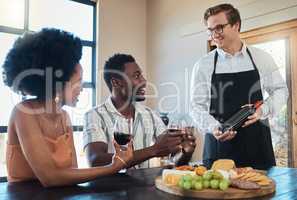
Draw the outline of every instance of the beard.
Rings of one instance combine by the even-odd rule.
[[[136,88],[134,88],[132,94],[132,101],[136,102],[140,102],[145,100],[146,99],[145,94],[141,93],[141,89],[138,88],[136,91]]]
[[[145,100],[146,99],[145,94],[145,92],[143,92],[143,88],[135,87],[131,88],[130,90],[126,88],[123,88],[121,91],[121,95],[123,100],[130,102],[140,102]]]

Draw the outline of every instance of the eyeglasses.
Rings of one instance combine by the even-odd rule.
[[[213,28],[208,28],[206,31],[209,36],[213,36],[214,33],[219,34],[223,33],[224,28],[231,23],[227,23],[225,24],[220,24]]]

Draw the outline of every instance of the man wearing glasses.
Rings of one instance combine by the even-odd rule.
[[[286,104],[287,94],[287,89],[286,84],[279,73],[278,68],[269,54],[259,49],[245,45],[240,38],[241,19],[238,10],[229,4],[221,4],[207,9],[204,15],[204,20],[207,27],[207,32],[209,36],[215,44],[217,48],[209,53],[198,61],[194,68],[191,85],[191,114],[201,132],[205,134],[205,142],[203,156],[204,165],[210,166],[216,159],[233,159],[237,166],[251,166],[258,169],[266,169],[276,164],[272,144],[268,116],[274,116]],[[222,123],[229,118],[243,106],[249,104],[253,104],[257,101],[263,101],[264,92],[268,93],[268,97],[259,109],[245,121],[244,125],[237,130],[232,130],[222,133],[219,129]]]

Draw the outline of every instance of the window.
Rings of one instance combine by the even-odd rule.
[[[278,66],[278,70],[286,81],[289,91],[289,95],[287,103],[277,115],[270,119],[270,126],[272,135],[272,139],[277,165],[280,166],[297,167],[297,147],[296,132],[297,134],[296,111],[296,82],[295,78],[297,73],[297,59],[296,55],[297,35],[297,19],[279,23],[241,33],[241,37],[248,45],[252,45],[265,51],[271,55]]]
[[[96,4],[90,0],[0,0],[0,11],[1,15],[0,20],[0,65],[2,65],[7,53],[17,38],[24,33],[29,31],[34,32],[39,30],[45,27],[49,27],[61,29],[71,32],[80,37],[83,41],[83,55],[81,62],[84,70],[83,83],[84,90],[81,94],[78,104],[76,108],[65,108],[68,112],[71,118],[75,133],[75,144],[78,144],[77,148],[78,161],[80,165],[86,165],[80,163],[82,154],[81,141],[82,134],[77,134],[82,132],[83,118],[84,113],[96,104],[96,92],[95,88],[96,82],[96,60],[95,56],[96,48]],[[6,176],[5,159],[5,150],[7,127],[8,122],[11,111],[15,104],[21,101],[22,97],[12,92],[9,88],[4,85],[2,78],[2,67],[0,67],[0,86],[1,100],[0,109],[2,114],[0,116],[0,176]]]
[[[272,142],[276,160],[276,165],[282,167],[288,167],[288,138],[289,134],[288,129],[288,122],[287,105],[284,105],[280,113],[276,116],[270,119]],[[285,81],[287,78],[286,73],[288,66],[287,66],[289,55],[288,57],[287,47],[288,43],[287,39],[279,39],[275,40],[263,42],[260,42],[252,45],[263,50],[270,54],[274,59],[279,69],[278,70]],[[265,92],[264,97],[265,99]]]

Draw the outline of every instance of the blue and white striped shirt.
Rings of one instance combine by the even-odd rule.
[[[114,153],[113,145],[112,144],[114,124],[118,118],[125,118],[114,106],[112,102],[110,96],[106,101],[106,102],[92,109],[85,114],[84,134],[83,139],[84,147],[90,143],[97,142],[103,142],[108,144],[108,153]],[[145,148],[151,146],[154,142],[157,136],[158,136],[166,130],[166,128],[160,117],[156,114],[149,108],[141,104],[136,102],[134,106],[135,106],[135,115],[133,125],[133,141],[134,149],[137,150]],[[149,161],[145,161],[138,166],[141,168],[149,167]]]

